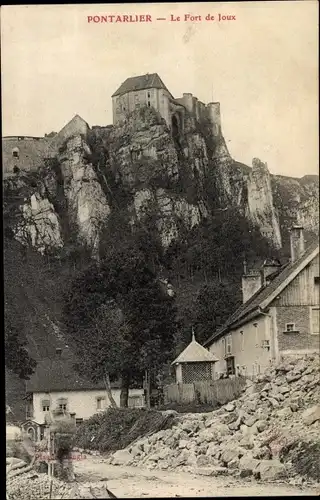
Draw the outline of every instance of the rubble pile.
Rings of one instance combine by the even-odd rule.
[[[97,483],[89,482],[91,483],[64,482],[54,478],[52,480],[51,497],[50,494],[50,481],[47,474],[37,474],[31,471],[15,477],[7,477],[6,489],[9,500],[30,500],[50,498],[57,499],[82,499],[109,498],[109,494],[107,488],[107,484],[102,482]]]
[[[248,380],[241,397],[210,413],[183,415],[172,429],[163,430],[149,437],[136,442],[125,449],[116,452],[107,460],[114,465],[131,465],[169,470],[180,468],[205,475],[233,475],[264,480],[289,480],[293,484],[303,480],[299,474],[307,474],[309,479],[320,482],[319,467],[308,475],[306,467],[302,470],[298,459],[290,461],[292,450],[302,445],[311,453],[309,460],[313,460],[312,454],[315,446],[319,455],[320,437],[320,389],[319,358],[311,355],[285,359],[279,365],[270,367],[268,371],[257,376],[253,382]],[[305,451],[302,455],[306,461]]]
[[[30,500],[50,498],[50,482],[47,474],[36,474],[32,471],[13,477],[7,476],[6,488],[9,500]],[[57,499],[61,498],[68,499],[76,499],[87,498],[79,495],[79,488],[72,483],[63,482],[53,478],[52,481],[52,487],[51,498]]]

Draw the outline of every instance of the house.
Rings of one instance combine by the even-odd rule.
[[[104,383],[93,383],[84,377],[77,374],[73,368],[75,360],[66,348],[64,351],[58,347],[55,357],[44,359],[38,362],[35,373],[31,376],[30,380],[26,382],[26,419],[30,428],[30,421],[35,422],[37,425],[44,426],[46,413],[52,409],[59,407],[69,412],[75,419],[78,425],[84,420],[89,418],[96,413],[104,410],[110,406]],[[139,407],[144,406],[144,393],[142,388],[132,389],[129,390],[129,406]],[[111,384],[112,394],[117,404],[120,405],[120,381]]]
[[[291,261],[282,267],[278,261],[265,262],[261,272],[246,273],[242,279],[243,304],[228,319],[225,324],[204,343],[205,347],[219,358],[216,367],[217,372],[232,374],[254,375],[262,371],[274,360],[278,361],[282,355],[288,355],[315,352],[319,352],[319,241],[314,241],[306,250],[302,226],[294,226],[290,232]]]
[[[189,384],[197,381],[210,380],[214,379],[214,365],[218,360],[215,355],[211,353],[196,341],[194,333],[192,333],[192,340],[189,344],[172,363],[171,365],[175,367],[176,375],[176,383],[180,383]]]

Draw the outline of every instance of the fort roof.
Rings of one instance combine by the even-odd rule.
[[[118,89],[112,96],[113,97],[125,94],[129,92],[142,90],[150,88],[165,89],[170,95],[173,99],[173,97],[157,73],[149,74],[147,74],[129,78],[124,81]]]

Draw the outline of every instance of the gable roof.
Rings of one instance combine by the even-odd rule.
[[[118,89],[112,96],[113,97],[124,94],[128,92],[142,90],[150,88],[164,89],[171,94],[157,73],[147,74],[129,78],[124,81]]]
[[[193,362],[214,362],[219,360],[215,356],[202,346],[193,338],[193,339],[190,343],[171,364]]]
[[[74,366],[75,360],[72,355],[66,354],[68,355],[61,354],[61,357],[47,358],[38,361],[35,372],[26,383],[26,392],[33,392],[72,391],[81,390],[104,390],[106,385],[102,382],[93,383],[85,377],[80,375],[75,371]],[[119,381],[111,384],[111,388],[119,388],[120,385]]]
[[[263,286],[246,302],[239,307],[227,320],[222,327],[211,336],[203,345],[207,346],[215,339],[236,325],[241,322],[245,323],[246,321],[259,315],[263,309],[269,306],[272,301],[280,294],[301,271],[305,268],[308,263],[312,261],[319,252],[319,243],[316,239],[294,263],[290,262],[280,268],[280,272],[274,273],[274,278],[267,285]]]

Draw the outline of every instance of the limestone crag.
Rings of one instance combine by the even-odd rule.
[[[257,377],[253,382],[248,380],[243,394],[239,399],[232,401],[215,411],[205,414],[180,415],[180,423],[170,429],[161,431],[149,437],[136,441],[125,450],[121,450],[109,458],[110,463],[142,466],[147,468],[172,469],[180,468],[208,475],[233,475],[266,480],[284,479],[296,481],[299,475],[305,475],[316,481],[320,482],[319,467],[310,468],[310,464],[316,460],[319,455],[312,455],[312,446],[318,446],[316,453],[320,452],[319,432],[320,416],[320,389],[319,360],[313,356],[300,356],[286,359]],[[299,453],[294,460],[287,460],[288,449],[296,450],[303,444],[306,448],[303,464]],[[309,466],[304,466],[305,462],[309,460]]]
[[[255,158],[251,168],[232,159],[220,130],[218,134],[212,134],[212,127],[198,121],[186,110],[181,120],[179,131],[173,132],[154,108],[143,107],[131,113],[126,120],[114,126],[91,128],[77,115],[57,134],[42,141],[38,138],[15,141],[4,139],[6,154],[4,158],[5,188],[14,184],[18,195],[22,185],[28,185],[29,191],[21,203],[24,222],[20,224],[15,236],[21,241],[34,246],[42,252],[47,248],[60,248],[72,241],[88,246],[96,256],[102,229],[112,211],[124,210],[131,225],[146,218],[153,218],[163,246],[167,247],[173,239],[178,239],[182,231],[188,231],[204,219],[214,216],[212,209],[224,210],[234,206],[256,224],[273,245],[279,248],[292,223],[298,219],[312,235],[319,233],[319,190],[316,175],[298,179],[270,175],[267,165]],[[10,147],[17,143],[20,147],[20,158],[10,157]]]
[[[279,215],[281,226],[283,232],[291,226],[292,222],[297,221],[303,225],[305,229],[316,234],[319,234],[319,180],[317,176],[306,176],[300,179],[291,178],[282,176],[272,176],[272,189],[274,194],[273,198],[275,207]]]
[[[44,253],[45,250],[49,248],[57,248],[63,246],[63,241],[61,237],[61,230],[59,220],[53,206],[46,197],[42,198],[39,192],[35,192],[23,206],[22,210],[23,214],[23,219],[18,228],[16,234],[16,239],[26,245],[34,246],[40,253]]]
[[[100,230],[110,213],[110,208],[92,165],[85,159],[91,152],[85,141],[79,134],[67,140],[64,151],[58,155],[60,174],[63,184],[63,188],[67,212],[64,216],[68,218],[69,227],[76,228],[78,238],[96,251],[98,247]]]
[[[281,248],[282,244],[278,215],[274,206],[273,197],[271,186],[271,179],[269,171],[266,164],[255,157],[252,162],[252,169],[249,175],[247,185],[248,207],[248,217],[260,227],[262,234],[272,241],[276,248]]]
[[[155,222],[163,247],[167,248],[171,242],[179,237],[179,227],[182,225],[189,230],[193,227],[201,222],[202,217],[207,216],[207,210],[203,202],[196,205],[190,204],[182,197],[175,195],[161,188],[154,190],[144,189],[135,193],[134,198],[134,207],[135,217],[130,221],[134,224],[134,219],[141,220],[149,214],[155,214]]]

